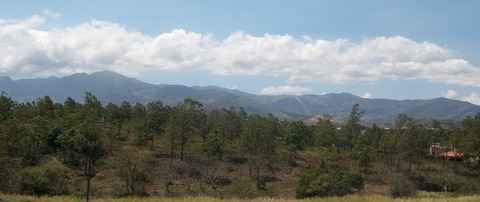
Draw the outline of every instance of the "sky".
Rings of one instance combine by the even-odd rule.
[[[465,101],[480,105],[480,11],[480,1],[472,0],[455,1],[447,0],[283,0],[248,0],[236,1],[214,0],[56,0],[14,1],[0,0],[0,76],[9,76],[14,79],[31,78],[60,77],[76,73],[90,73],[109,70],[153,84],[179,84],[189,86],[218,86],[264,95],[290,94],[295,95],[348,92],[365,98],[408,99],[428,99],[442,97]]]

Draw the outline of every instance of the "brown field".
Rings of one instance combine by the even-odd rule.
[[[181,202],[194,201],[200,202],[221,201],[256,201],[260,202],[267,201],[276,201],[280,202],[297,201],[303,201],[307,202],[311,201],[328,202],[354,201],[359,202],[385,202],[383,201],[414,202],[446,201],[453,202],[469,202],[480,201],[480,196],[445,197],[439,194],[418,193],[416,197],[408,198],[396,199],[384,196],[374,196],[352,195],[341,197],[336,197],[316,198],[300,200],[277,198],[265,198],[247,199],[249,200],[235,198],[225,199],[221,199],[209,197],[195,197],[173,198],[121,198],[96,198],[89,200],[93,202],[151,202],[164,201],[173,202],[177,201]],[[76,202],[85,201],[85,199],[66,196],[35,197],[34,196],[16,195],[0,194],[0,202],[14,202],[18,201],[25,202],[29,201],[36,202]]]

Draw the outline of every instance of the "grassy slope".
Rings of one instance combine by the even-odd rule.
[[[348,152],[322,148],[298,152],[295,156],[298,165],[294,167],[290,166],[287,159],[289,155],[283,145],[277,147],[278,155],[271,169],[264,174],[275,177],[275,180],[267,182],[267,191],[256,190],[253,182],[251,187],[252,196],[260,198],[254,200],[294,201],[295,189],[298,184],[299,177],[306,169],[324,164],[331,170],[359,170],[356,162],[350,158]],[[148,201],[171,200],[165,190],[162,176],[168,174],[167,168],[171,159],[162,157],[156,157],[149,150],[148,144],[142,150],[147,151],[149,164],[155,165],[154,170],[149,170],[152,180],[150,185],[146,186],[145,190],[150,197],[144,198],[129,198],[109,199],[120,196],[116,193],[124,188],[123,180],[116,175],[116,170],[108,166],[110,159],[104,159],[99,162],[97,176],[92,179],[92,198],[102,198],[97,201]],[[214,191],[210,185],[203,184],[203,189],[200,189],[199,181],[180,176],[177,176],[171,188],[175,200],[184,201],[222,201],[218,198],[223,198],[239,197],[231,190],[232,184],[239,180],[248,179],[248,168],[247,163],[241,164],[233,164],[224,157],[223,161],[210,162],[209,173],[225,177],[233,181],[231,185],[217,186]],[[388,197],[390,193],[388,179],[394,175],[405,175],[408,164],[406,160],[402,158],[400,172],[389,166],[389,156],[385,154],[377,154],[375,162],[372,164],[365,182],[365,189],[356,195],[351,196],[316,199],[311,201],[392,201],[393,199]],[[440,182],[444,179],[443,170],[449,170],[448,181],[460,184],[479,184],[479,169],[474,169],[471,176],[466,175],[468,169],[464,163],[457,162],[458,172],[453,172],[455,165],[453,161],[434,160],[423,156],[419,167],[415,164],[412,169],[412,174],[425,176],[432,181]],[[0,202],[5,201],[84,201],[80,198],[70,197],[49,197],[35,198],[31,196],[24,196],[0,194]],[[480,201],[480,197],[465,197],[444,199],[440,193],[433,193],[419,192],[418,197],[406,201],[436,201],[440,200],[451,201]],[[194,159],[201,151],[201,140],[194,138],[188,146],[186,156]],[[84,177],[75,177],[72,182],[75,191],[71,194],[78,197],[84,195],[85,181]],[[154,149],[157,152],[169,152],[168,140],[166,136],[156,137]],[[126,140],[114,140],[112,156],[120,155],[124,145],[132,143],[132,137],[128,137]],[[231,155],[239,155],[240,148],[238,143],[233,143],[230,153],[226,152],[225,156]],[[174,163],[176,167],[197,167],[199,165],[186,163],[176,159]],[[84,170],[76,170],[80,174]],[[448,196],[455,196],[453,192]]]
[[[299,177],[306,169],[324,164],[331,170],[358,170],[357,162],[349,158],[348,151],[333,151],[325,148],[298,152],[296,156],[298,165],[295,167],[289,166],[286,159],[289,154],[284,147],[279,145],[277,149],[277,157],[271,169],[267,169],[264,174],[275,178],[274,180],[267,182],[267,191],[256,190],[253,182],[249,197],[283,198],[293,200],[295,196],[295,190],[298,184]],[[224,186],[217,186],[214,191],[211,186],[204,184],[201,190],[198,180],[192,180],[187,177],[177,176],[171,188],[173,196],[179,198],[192,196],[223,197],[239,197],[230,189],[237,180],[248,179],[248,164],[233,164],[227,160],[213,162],[209,168],[211,177],[215,175],[225,177],[232,180],[232,184]],[[444,169],[448,170],[448,183],[465,184],[479,184],[479,178],[466,176],[467,168],[464,163],[457,162],[457,173],[453,172],[456,162],[422,157],[419,168],[415,163],[412,168],[412,175],[426,176],[429,181],[442,182],[444,178]],[[390,168],[389,163],[389,156],[385,154],[377,154],[376,159],[369,171],[369,176],[365,176],[365,189],[358,194],[368,196],[389,197],[390,193],[388,182],[392,175],[406,176],[408,164],[405,158],[401,160],[400,172],[395,171],[396,167]],[[93,178],[93,197],[108,197],[111,193],[105,190],[123,188],[123,181],[119,180],[116,188],[111,187],[113,181],[112,174],[108,170],[98,174],[97,178]],[[163,197],[168,196],[164,185],[154,179],[155,183],[146,190],[150,197]],[[166,174],[167,165],[171,162],[169,158],[160,158],[150,157],[149,162],[158,165],[154,171]],[[197,154],[201,153],[201,139],[189,144],[186,150],[186,156],[195,159]],[[167,137],[163,136],[155,139],[155,151],[168,153],[169,149]],[[198,164],[185,163],[176,158],[174,162],[175,167],[198,168]],[[234,156],[238,155],[239,148],[238,143],[233,143]],[[120,149],[125,142],[116,142],[113,150]],[[476,169],[473,176],[478,176],[480,170]],[[434,196],[438,193],[430,193],[429,197]],[[149,150],[147,145],[144,149]],[[105,177],[100,177],[105,173]],[[448,193],[452,195],[457,193]]]
[[[464,202],[480,201],[480,196],[468,196],[452,198],[445,198],[439,195],[433,195],[419,196],[414,198],[400,199],[395,199],[383,196],[372,196],[352,195],[348,195],[350,196],[340,197],[317,198],[302,200],[276,198],[259,198],[247,201],[277,201],[281,202],[296,201],[303,201],[307,202],[311,201],[328,202],[353,201],[360,202],[376,202],[393,201],[412,202],[416,201],[420,202],[435,201]],[[229,199],[220,199],[208,197],[186,197],[184,198],[124,198],[110,199],[111,198],[94,199],[90,200],[93,202],[147,202],[170,201],[168,202],[177,201],[181,202],[192,201],[204,202],[217,201],[245,201],[247,200],[233,198]],[[0,201],[10,202],[23,201],[53,202],[71,202],[84,201],[84,199],[65,196],[42,197],[38,198],[31,196],[0,194]]]

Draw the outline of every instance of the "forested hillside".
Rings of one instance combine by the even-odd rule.
[[[360,123],[364,112],[360,104],[345,106],[347,122],[338,129],[334,126],[329,115],[322,116],[315,125],[308,125],[301,121],[280,120],[273,115],[263,116],[246,112],[243,108],[221,108],[205,109],[201,102],[187,98],[175,106],[165,105],[160,100],[143,104],[124,101],[120,104],[102,103],[92,93],[86,92],[81,103],[69,97],[62,103],[54,103],[50,97],[46,96],[33,102],[19,103],[2,93],[0,97],[0,192],[34,195],[70,195],[80,197],[114,197],[133,196],[156,197],[203,196],[223,198],[235,197],[242,198],[264,197],[299,198],[337,196],[359,193],[369,195],[385,195],[394,197],[415,196],[419,192],[436,192],[452,196],[480,194],[480,114],[463,119],[461,126],[434,121],[425,125],[420,125],[404,114],[398,114],[392,128],[387,129],[372,125],[366,126]],[[432,143],[436,143],[433,155],[428,152]]]
[[[460,121],[468,116],[474,116],[480,112],[480,106],[461,101],[441,98],[423,100],[419,99],[415,100],[368,99],[347,93],[336,93],[320,95],[258,95],[246,93],[241,91],[212,86],[206,87],[190,87],[179,85],[153,85],[109,71],[103,71],[90,74],[80,73],[59,78],[53,77],[46,78],[13,80],[8,77],[0,77],[0,92],[4,91],[14,100],[20,102],[30,102],[47,95],[55,102],[62,102],[69,97],[73,99],[83,101],[84,92],[91,92],[103,103],[113,103],[119,106],[124,100],[133,103],[140,103],[144,105],[160,99],[164,105],[175,106],[186,98],[190,98],[200,102],[206,110],[218,108],[242,107],[247,113],[265,116],[271,114],[282,119],[301,120],[324,114],[328,114],[336,118],[346,119],[351,106],[356,103],[361,105],[366,112],[362,117],[362,121],[366,123],[375,123],[379,124],[392,123],[398,114],[404,114],[414,118]]]

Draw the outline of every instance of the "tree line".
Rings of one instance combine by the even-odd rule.
[[[189,98],[175,106],[164,105],[160,100],[146,104],[123,102],[119,105],[111,103],[104,105],[92,93],[86,92],[82,104],[68,97],[63,103],[54,103],[49,96],[25,103],[16,103],[3,92],[0,97],[0,192],[40,195],[58,195],[67,194],[81,196],[92,194],[96,196],[171,196],[195,193],[223,197],[230,194],[242,198],[261,194],[269,189],[269,184],[288,179],[279,174],[293,169],[300,170],[289,177],[296,183],[296,198],[350,194],[362,190],[365,182],[379,173],[378,164],[382,164],[384,173],[400,173],[421,190],[422,183],[418,174],[430,161],[444,163],[427,155],[432,143],[440,143],[447,150],[462,151],[466,163],[455,163],[451,170],[465,176],[478,176],[480,164],[479,158],[480,138],[480,115],[465,118],[460,127],[453,124],[441,124],[437,120],[426,126],[415,123],[408,115],[399,114],[392,128],[387,129],[374,125],[366,125],[361,121],[363,112],[358,104],[353,104],[346,123],[339,128],[333,123],[331,115],[323,115],[316,124],[310,125],[298,120],[280,120],[272,115],[264,116],[249,114],[242,108],[226,108],[205,109],[200,102]],[[445,187],[449,183],[432,180],[436,187]],[[89,180],[93,180],[91,189]]]

